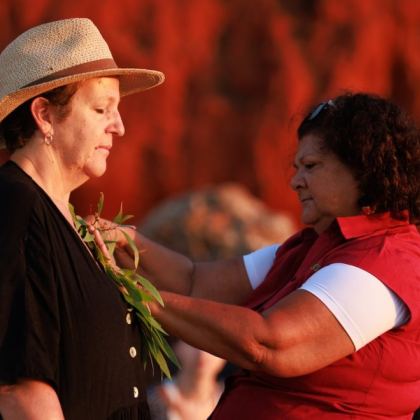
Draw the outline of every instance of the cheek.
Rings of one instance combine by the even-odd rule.
[[[84,153],[88,153],[91,155],[94,149],[95,142],[93,140],[95,137],[95,133],[85,125],[86,126],[81,126],[77,131],[76,133],[77,137],[77,143],[81,151],[83,150]]]
[[[320,204],[326,201],[331,200],[332,196],[335,196],[334,188],[331,188],[330,181],[328,177],[321,176],[316,177],[308,178],[308,182],[307,180],[308,187],[310,194],[316,203]]]

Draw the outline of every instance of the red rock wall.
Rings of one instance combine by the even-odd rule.
[[[3,0],[0,4],[0,47],[5,46],[13,37],[29,27],[42,22],[68,17],[85,16],[93,19],[109,43],[117,61],[122,66],[137,66],[162,70],[166,75],[166,83],[156,89],[123,100],[121,109],[126,126],[126,137],[116,140],[105,177],[91,181],[74,193],[73,200],[80,212],[84,214],[97,199],[99,190],[105,192],[107,215],[112,214],[123,200],[126,210],[140,218],[162,199],[205,185],[231,181],[241,182],[273,208],[298,213],[298,205],[288,185],[295,140],[296,125],[312,104],[348,89],[371,91],[391,97],[420,119],[420,96],[417,92],[420,81],[420,2],[413,0],[257,0],[83,0],[62,1],[52,0]]]

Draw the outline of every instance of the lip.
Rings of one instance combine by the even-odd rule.
[[[313,200],[312,199],[312,197],[307,197],[303,198],[300,198],[300,201],[303,203],[309,201]]]
[[[112,147],[113,146],[108,146],[105,145],[101,146],[97,146],[96,149],[99,150],[103,150],[108,152],[109,153]]]

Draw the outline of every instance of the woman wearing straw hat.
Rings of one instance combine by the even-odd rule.
[[[67,19],[34,27],[12,41],[0,55],[0,114],[2,143],[11,153],[10,160],[0,168],[0,412],[4,419],[147,419],[149,412],[144,391],[143,363],[139,354],[140,339],[138,326],[121,298],[118,290],[109,280],[75,230],[68,205],[70,192],[91,178],[103,175],[114,137],[124,135],[124,127],[118,109],[120,97],[154,87],[164,81],[163,73],[151,70],[118,68],[105,41],[93,23],[87,19]]]

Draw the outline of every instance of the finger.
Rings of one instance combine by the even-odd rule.
[[[107,247],[98,229],[97,230],[94,226],[90,225],[89,228],[90,233],[92,233],[94,237],[95,242],[101,252],[107,260],[112,260],[111,256]]]
[[[89,224],[93,225],[95,221],[95,216],[93,215],[89,215],[85,217],[84,216],[84,220]]]
[[[121,228],[127,228],[132,230],[136,230],[138,228],[134,225],[119,224],[121,225],[117,225]]]
[[[97,221],[98,225],[100,229],[109,230],[111,230],[117,228],[118,226],[117,224],[109,220],[101,218],[98,218]]]
[[[111,240],[116,242],[118,247],[123,247],[127,245],[127,240],[123,233],[127,234],[129,237],[134,238],[135,234],[136,226],[132,225],[117,224],[111,221],[104,219],[98,219],[97,222],[98,227],[101,231],[101,233],[106,240]]]
[[[130,269],[135,269],[134,260],[132,257],[125,249],[121,248],[115,248],[114,254],[117,262],[120,267],[122,267]]]

